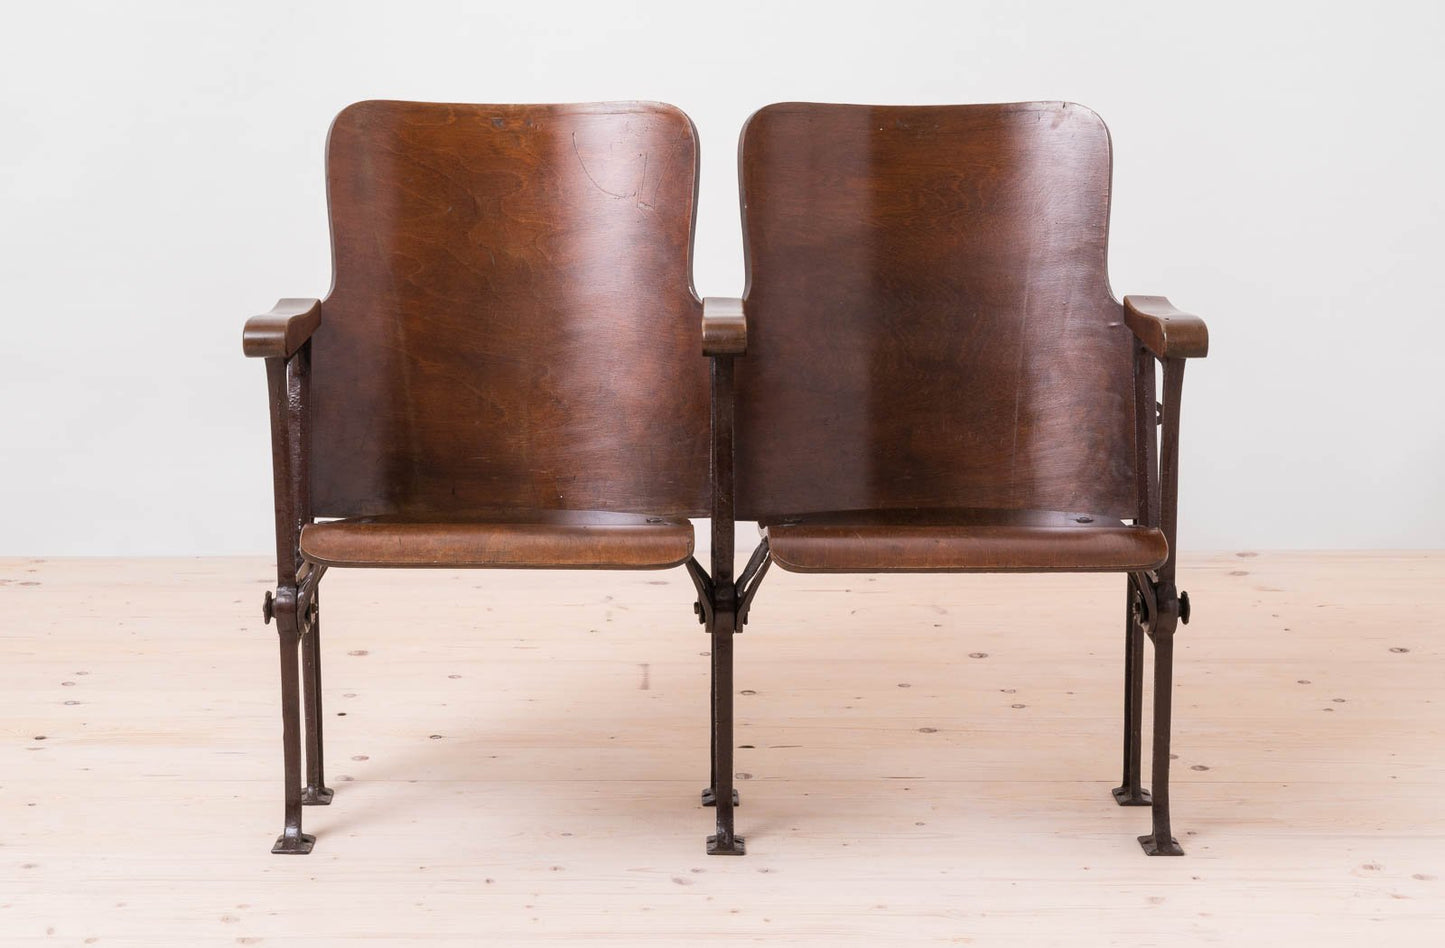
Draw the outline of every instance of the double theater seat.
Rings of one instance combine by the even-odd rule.
[[[1112,297],[1106,267],[1111,158],[1109,133],[1094,112],[1066,103],[917,107],[781,104],[759,110],[744,128],[739,163],[749,290],[741,300],[696,297],[690,271],[698,175],[697,133],[685,114],[664,104],[451,105],[372,101],[349,106],[333,123],[326,157],[335,282],[325,300],[288,299],[245,325],[245,354],[265,359],[269,376],[277,542],[277,587],[265,604],[280,634],[285,806],[277,853],[309,853],[315,838],[302,832],[302,807],[332,802],[323,763],[319,585],[329,567],[688,569],[712,644],[712,773],[702,799],[717,812],[709,853],[743,854],[733,815],[733,640],[770,565],[801,572],[1116,572],[1126,575],[1123,778],[1115,801],[1152,807],[1152,832],[1139,840],[1149,854],[1180,854],[1169,827],[1168,776],[1173,633],[1189,607],[1174,581],[1179,403],[1185,360],[1207,354],[1205,325],[1157,297]],[[1154,641],[1153,794],[1142,787],[1143,640]],[[763,537],[741,574],[733,576],[733,524],[757,520]],[[692,518],[712,518],[709,569],[695,559]]]

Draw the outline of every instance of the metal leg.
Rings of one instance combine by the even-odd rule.
[[[715,587],[712,579],[694,559],[689,559],[686,564],[687,571],[697,590],[698,598],[694,608],[700,623],[704,624],[707,632],[712,639],[714,606],[716,598]],[[718,738],[716,728],[710,724],[710,745],[709,756],[710,774],[708,786],[701,791],[701,804],[706,807],[716,806],[717,764]],[[718,679],[714,660],[710,683],[709,716],[713,715],[718,699]],[[733,790],[732,797],[734,807],[740,803],[738,792]],[[715,650],[707,654],[715,655]]]
[[[715,809],[717,833],[707,839],[707,852],[711,855],[743,855],[745,851],[744,839],[735,834],[733,811],[735,805],[733,751],[733,657],[734,617],[732,611],[716,609],[711,620],[711,660],[713,683],[712,695],[713,757],[713,805]]]
[[[715,724],[710,727],[710,784],[701,791],[701,804],[705,807],[716,806],[718,743],[717,730]],[[718,698],[718,677],[714,660],[711,678],[710,701],[710,713],[715,723]],[[738,789],[732,789],[732,805],[736,807],[741,804]]]
[[[302,832],[303,787],[301,733],[302,710],[298,677],[302,631],[324,568],[306,569],[299,550],[299,534],[303,525],[311,521],[308,481],[309,353],[309,341],[291,357],[266,359],[270,399],[275,503],[277,588],[274,596],[268,592],[262,605],[265,622],[276,621],[280,653],[285,792],[285,823],[272,851],[279,854],[307,854],[313,849],[314,837]],[[316,789],[320,790],[320,718],[319,675],[313,641],[307,650],[307,713],[317,751],[313,758]]]
[[[1138,786],[1138,743],[1142,664],[1142,648],[1136,628],[1144,631],[1153,642],[1155,667],[1152,772],[1152,834],[1138,838],[1147,855],[1184,855],[1170,828],[1169,789],[1174,631],[1179,623],[1190,621],[1188,595],[1176,589],[1178,479],[1180,402],[1185,359],[1163,358],[1163,405],[1155,400],[1154,356],[1143,346],[1136,349],[1136,460],[1139,495],[1138,523],[1159,527],[1167,542],[1168,556],[1155,573],[1131,573],[1133,595],[1140,603],[1138,623],[1130,625],[1126,667],[1126,721],[1124,786],[1115,791],[1116,799]]]
[[[710,750],[709,754],[710,774],[708,786],[701,791],[701,804],[706,807],[716,806],[717,764],[717,734],[715,724],[715,711],[717,704],[717,682],[715,659],[712,666],[709,707],[710,723]]]
[[[763,539],[751,556],[742,573],[733,584],[735,605],[734,632],[739,632],[746,623],[751,602],[771,563],[768,540]],[[710,786],[702,791],[702,805],[711,807],[716,805],[718,738],[716,728],[712,728],[711,748],[712,758],[712,768]],[[718,676],[714,665],[711,698],[715,709],[718,699]],[[740,805],[740,797],[737,789],[732,789],[733,806]],[[706,590],[700,582],[699,587],[700,596],[716,588],[709,585]],[[699,604],[699,614],[711,615],[711,607],[704,609]],[[731,663],[729,659],[728,678],[731,682]]]
[[[1126,610],[1123,763],[1122,785],[1112,789],[1112,795],[1119,806],[1148,806],[1152,804],[1151,794],[1141,786],[1142,703],[1143,689],[1143,652],[1144,634],[1140,622],[1142,607],[1132,579],[1127,584]]]
[[[744,855],[744,841],[734,833],[734,808],[738,801],[733,786],[733,639],[739,628],[739,590],[734,578],[734,552],[733,461],[734,437],[732,356],[713,357],[712,373],[711,468],[713,485],[711,539],[711,576],[705,580],[695,562],[688,567],[699,589],[698,612],[703,618],[711,638],[711,674],[712,734],[711,801],[716,817],[716,834],[707,838],[707,853],[714,855]],[[708,804],[710,794],[703,792],[703,803]]]
[[[302,794],[303,805],[329,805],[335,792],[325,786],[323,756],[323,719],[321,685],[318,592],[313,591],[310,602],[311,616],[308,628],[301,641],[302,680],[306,730],[306,761],[307,779]]]
[[[1180,856],[1184,854],[1177,840],[1171,835],[1169,805],[1170,735],[1171,721],[1173,639],[1178,616],[1177,600],[1154,622],[1153,637],[1155,668],[1152,778],[1153,791],[1152,834],[1138,839],[1146,854],[1153,856]]]
[[[300,730],[301,716],[298,675],[299,624],[294,612],[294,591],[290,591],[292,607],[289,615],[278,610],[278,635],[280,647],[282,714],[285,782],[285,816],[284,831],[277,839],[271,852],[279,854],[306,854],[311,852],[315,841],[314,836],[302,832],[302,764]]]

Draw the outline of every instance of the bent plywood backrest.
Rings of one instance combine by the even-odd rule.
[[[1130,519],[1137,513],[1133,441],[1132,337],[1109,287],[1106,268],[1111,152],[1107,128],[1091,110],[1061,103],[928,107],[791,104],[771,105],[755,114],[744,129],[740,157],[747,267],[748,353],[737,361],[737,515],[742,519],[833,510],[944,507],[1086,511]]]
[[[335,273],[312,344],[312,500],[318,517],[382,515],[453,517],[471,512],[585,509],[700,515],[708,506],[708,383],[690,267],[698,159],[693,125],[681,111],[657,104],[507,106],[364,102],[345,109],[333,124],[328,145],[328,186]]]

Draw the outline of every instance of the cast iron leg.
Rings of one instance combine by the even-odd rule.
[[[1171,721],[1173,638],[1178,615],[1176,603],[1167,611],[1163,610],[1155,623],[1153,638],[1155,665],[1152,782],[1153,787],[1152,834],[1138,839],[1146,854],[1153,856],[1180,856],[1185,853],[1171,833],[1169,807],[1170,734]]]
[[[702,802],[715,808],[717,832],[706,841],[708,854],[742,855],[745,851],[743,839],[734,833],[734,807],[739,801],[733,787],[733,638],[738,629],[738,586],[734,579],[734,552],[733,461],[734,438],[732,354],[714,354],[712,369],[711,469],[713,485],[711,543],[711,578],[703,582],[700,568],[689,567],[699,588],[699,604],[711,637],[712,768],[710,792],[704,790]],[[713,301],[704,303],[705,320]]]
[[[744,839],[735,835],[733,811],[735,804],[733,750],[733,616],[730,611],[716,610],[713,615],[711,633],[712,644],[711,659],[713,686],[712,692],[713,742],[713,805],[716,809],[717,834],[707,838],[707,852],[711,855],[741,855],[745,853]]]
[[[302,794],[303,805],[328,805],[333,799],[334,791],[324,785],[323,742],[323,720],[321,686],[319,627],[319,592],[313,592],[312,601],[314,612],[309,629],[301,641],[302,680],[306,730],[306,751],[307,779]]]
[[[701,791],[701,804],[706,807],[716,806],[717,768],[718,740],[716,726],[711,726],[710,731],[711,736],[710,745],[710,785]],[[716,666],[715,660],[713,665],[710,695],[710,713],[715,717],[718,698],[718,686]],[[740,803],[740,796],[737,789],[732,789],[732,796],[733,806],[737,807]]]
[[[1144,634],[1135,607],[1135,592],[1133,584],[1130,580],[1127,585],[1126,612],[1124,712],[1123,769],[1122,785],[1111,790],[1116,803],[1121,806],[1148,806],[1153,802],[1150,793],[1141,787],[1141,749]]]
[[[281,685],[285,784],[285,816],[284,831],[277,839],[271,852],[279,854],[306,854],[311,852],[316,838],[302,832],[302,766],[300,732],[301,714],[298,683],[298,661],[299,629],[293,606],[292,614],[278,613],[278,634],[280,645]]]

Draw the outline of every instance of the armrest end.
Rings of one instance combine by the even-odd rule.
[[[747,346],[747,329],[742,300],[733,298],[708,297],[703,300],[702,334],[704,355],[712,357],[745,354]]]
[[[253,317],[246,322],[243,332],[243,352],[248,357],[271,358],[289,358],[307,341],[322,321],[320,300],[305,298],[280,299],[271,312]]]
[[[1208,331],[1205,322],[1198,317],[1178,310],[1165,297],[1132,295],[1124,297],[1126,323],[1140,341],[1159,358],[1202,358],[1208,354]]]

